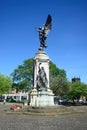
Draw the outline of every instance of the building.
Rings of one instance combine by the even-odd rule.
[[[6,99],[11,99],[15,101],[30,100],[29,99],[29,93],[25,93],[19,92],[21,93],[16,93],[6,94],[2,94],[2,99],[8,100]]]
[[[76,77],[78,78],[75,77],[73,78],[72,79],[72,83],[75,82],[81,82],[80,78]]]

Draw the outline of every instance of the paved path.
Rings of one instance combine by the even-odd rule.
[[[49,116],[35,116],[19,114],[20,115],[16,114],[8,114],[4,111],[8,108],[8,106],[2,105],[0,105],[0,130],[87,130],[87,114],[83,113],[84,114],[71,114],[65,115]]]

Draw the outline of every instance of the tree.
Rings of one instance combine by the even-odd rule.
[[[12,79],[10,77],[2,75],[1,73],[0,76],[0,94],[9,93],[11,91],[12,85]]]
[[[71,83],[70,88],[71,86],[71,92],[70,90],[69,97],[72,99],[78,99],[78,101],[81,96],[86,96],[87,98],[87,85],[83,83],[79,82],[73,82],[75,83]]]
[[[11,75],[13,79],[13,87],[14,87],[19,90],[28,90],[32,88],[33,84],[33,59],[28,59],[24,61],[23,65],[19,65],[17,69],[15,69]],[[49,66],[50,72],[50,77],[51,79],[57,76],[67,77],[66,76],[66,75],[65,71],[58,68],[56,66],[53,62],[50,62],[50,68]]]
[[[60,69],[51,61],[49,66],[50,74],[50,79],[55,78],[53,77],[58,77],[58,76],[66,78],[66,74],[65,70],[61,69]]]
[[[52,78],[50,85],[51,89],[52,89],[54,94],[59,96],[63,96],[68,93],[69,89],[69,87],[67,83],[67,79],[64,77],[59,76],[57,77]]]
[[[32,84],[33,84],[33,59],[27,59],[29,60],[25,60],[23,64],[24,65],[19,65],[17,69],[15,69],[13,73],[11,75],[13,79],[13,88],[16,88],[18,90],[29,90],[30,89]]]

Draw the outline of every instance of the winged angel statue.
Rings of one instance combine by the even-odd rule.
[[[43,26],[38,28],[39,35],[40,45],[40,49],[43,49],[47,47],[47,43],[46,45],[45,41],[48,36],[49,31],[51,30],[52,24],[52,19],[50,14],[49,14],[46,21],[45,25],[43,25]]]

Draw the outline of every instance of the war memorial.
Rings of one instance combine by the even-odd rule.
[[[50,83],[49,78],[49,65],[50,59],[49,57],[44,50],[46,47],[47,49],[47,44],[45,42],[46,39],[50,30],[51,30],[52,23],[52,19],[50,15],[48,15],[45,25],[44,25],[40,28],[38,29],[40,44],[40,46],[34,58],[34,86],[30,94],[30,106],[42,107],[49,106],[54,106],[54,95],[51,89],[50,88],[49,81]]]

